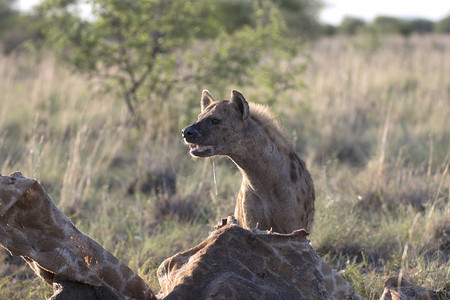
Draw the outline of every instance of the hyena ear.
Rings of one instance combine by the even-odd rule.
[[[201,103],[201,111],[203,112],[205,108],[209,106],[209,105],[215,101],[214,97],[211,94],[208,90],[203,90],[202,94]]]
[[[231,93],[231,103],[232,103],[236,106],[238,110],[242,115],[242,119],[243,121],[247,120],[250,114],[249,107],[248,103],[244,97],[241,93],[235,90],[232,90]]]

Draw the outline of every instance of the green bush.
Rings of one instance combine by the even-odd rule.
[[[439,21],[435,24],[435,31],[441,33],[450,33],[450,15]]]
[[[344,34],[348,35],[352,35],[356,34],[364,29],[366,25],[365,21],[359,18],[351,17],[346,16],[343,20],[340,26],[339,27],[339,31]]]
[[[117,96],[125,100],[130,113],[138,124],[142,122],[148,105],[164,106],[167,99],[178,89],[180,84],[189,82],[194,86],[211,82],[218,84],[218,78],[223,81],[232,80],[238,85],[249,79],[249,71],[256,67],[263,57],[268,54],[278,53],[279,57],[288,57],[296,54],[296,44],[283,38],[287,31],[286,24],[278,6],[271,2],[254,0],[240,1],[212,0],[168,1],[164,0],[140,1],[92,0],[92,20],[84,20],[71,7],[77,1],[59,1],[47,0],[40,5],[39,10],[46,22],[45,31],[47,42],[65,62],[70,63],[75,70],[86,73],[102,80],[106,89],[115,92]]]

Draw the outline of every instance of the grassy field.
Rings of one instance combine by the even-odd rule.
[[[315,182],[317,200],[315,225],[310,238],[316,251],[345,277],[365,299],[378,299],[382,293],[384,281],[390,276],[401,274],[413,282],[431,289],[450,293],[450,76],[450,36],[414,36],[409,38],[361,36],[352,38],[321,39],[308,47],[307,55],[298,58],[307,61],[308,69],[301,76],[303,88],[286,91],[269,104],[281,121],[301,157],[305,159]],[[180,136],[180,129],[194,121],[199,110],[201,88],[207,88],[218,98],[228,97],[231,88],[238,88],[251,102],[270,103],[264,97],[267,87],[230,86],[227,90],[218,90],[213,86],[183,87],[171,94],[171,98],[145,108],[146,123],[140,130],[129,124],[124,102],[101,89],[99,82],[73,73],[48,55],[39,56],[20,54],[0,58],[0,172],[5,175],[19,170],[27,177],[37,178],[60,208],[82,230],[127,264],[149,283],[154,292],[160,291],[155,270],[165,258],[195,245],[205,238],[219,219],[232,213],[240,182],[238,170],[227,159],[221,158],[193,161],[189,156]],[[51,295],[51,288],[32,274],[22,261],[0,250],[0,299],[44,299]],[[216,184],[212,178],[214,161]]]

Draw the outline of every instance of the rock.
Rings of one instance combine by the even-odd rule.
[[[78,229],[57,207],[37,181],[23,177],[21,173],[15,173],[10,176],[0,176],[0,244],[13,255],[22,256],[38,276],[54,287],[53,299],[156,299],[149,287],[139,276],[95,241]]]
[[[160,297],[166,300],[179,299],[332,299],[362,299],[351,286],[314,251],[306,237],[307,233],[303,230],[297,230],[290,234],[281,234],[256,230],[250,231],[233,224],[224,227],[212,233],[208,238],[198,245],[188,250],[177,254],[165,260],[158,269],[157,274],[161,286]]]

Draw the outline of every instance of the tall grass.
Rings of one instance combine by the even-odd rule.
[[[317,199],[316,219],[311,237],[313,247],[350,282],[364,298],[375,299],[381,295],[384,281],[390,276],[401,273],[412,281],[432,289],[449,293],[450,195],[449,176],[450,147],[450,36],[415,36],[406,40],[399,37],[363,37],[323,39],[309,46],[308,70],[303,76],[303,88],[283,92],[280,98],[270,103],[302,157],[306,160],[315,182]],[[220,218],[232,214],[240,180],[239,172],[227,159],[214,159],[216,184],[213,179],[212,159],[195,161],[190,159],[178,131],[197,117],[200,91],[192,92],[192,86],[180,87],[168,100],[146,108],[147,123],[139,130],[128,123],[124,102],[101,90],[97,81],[73,73],[48,55],[39,56],[17,54],[0,58],[0,170],[3,175],[20,170],[28,177],[38,178],[57,204],[77,226],[126,263],[149,283],[154,291],[159,291],[155,270],[163,259],[195,245],[206,237]],[[45,299],[52,291],[19,261],[2,252],[0,274],[0,298]],[[270,90],[268,86],[239,87],[249,100],[265,104],[268,99],[258,98]],[[160,179],[176,177],[176,191],[170,191],[155,180],[155,176]],[[219,98],[226,97],[229,92],[205,86]],[[137,182],[136,187],[159,184],[156,188],[130,190],[130,186]]]
[[[450,193],[448,167],[450,160],[450,127],[448,122],[450,115],[450,82],[448,76],[450,65],[448,60],[449,38],[441,36],[421,36],[406,40],[391,38],[379,42],[375,50],[372,41],[360,37],[354,40],[324,40],[312,51],[314,65],[310,67],[310,89],[319,131],[317,144],[310,152],[315,161],[321,164],[321,172],[315,178],[319,196],[316,225],[311,239],[314,246],[330,260],[359,291],[365,298],[376,299],[382,290],[382,283],[388,276],[401,273],[417,283],[435,289],[449,290],[449,241],[448,236],[450,228],[449,203]]]

